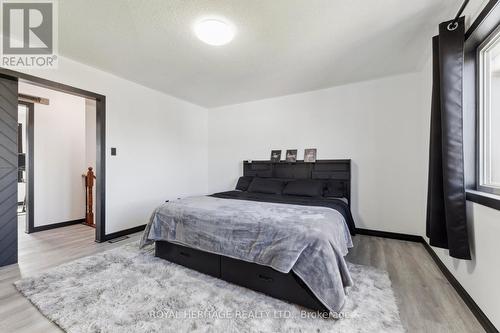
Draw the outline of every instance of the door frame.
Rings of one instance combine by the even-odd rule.
[[[96,100],[96,184],[96,188],[95,241],[100,242],[106,241],[105,225],[106,223],[106,158],[106,96],[64,84],[31,75],[3,68],[0,68],[0,75],[19,81],[70,94],[85,98]]]

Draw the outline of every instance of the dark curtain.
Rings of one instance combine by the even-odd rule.
[[[433,38],[433,75],[430,146],[429,174],[426,233],[430,240],[430,245],[448,249],[451,256],[462,259],[470,259],[470,252],[466,220],[466,203],[464,183],[462,100],[464,46],[464,20],[462,17],[456,26],[446,22],[439,25],[439,35]]]

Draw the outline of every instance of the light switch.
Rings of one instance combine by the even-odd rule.
[[[117,149],[113,147],[112,149],[111,147],[111,154],[112,156],[116,156],[117,154]]]

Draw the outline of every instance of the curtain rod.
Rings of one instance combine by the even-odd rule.
[[[458,21],[465,8],[469,2],[469,0],[464,0],[455,17],[451,23],[447,25],[448,30],[455,30],[458,26]]]

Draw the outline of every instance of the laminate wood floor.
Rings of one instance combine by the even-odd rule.
[[[408,332],[428,332],[432,333],[445,332],[484,332],[479,323],[439,270],[421,244],[367,236],[355,236],[354,241],[355,246],[348,256],[348,260],[354,263],[368,265],[387,270],[390,276],[403,323]],[[140,233],[131,235],[129,239],[114,244],[94,242],[94,230],[84,225],[77,225],[35,233],[28,235],[24,233],[24,227],[21,222],[19,228],[19,264],[0,268],[0,332],[39,332],[48,333],[61,331],[58,327],[41,315],[32,304],[14,288],[13,283],[19,279],[80,257],[96,254],[139,239]]]

